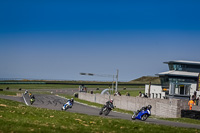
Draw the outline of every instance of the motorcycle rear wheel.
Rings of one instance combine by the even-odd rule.
[[[99,115],[102,115],[103,114],[102,109],[99,113]]]

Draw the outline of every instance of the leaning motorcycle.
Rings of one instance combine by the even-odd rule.
[[[107,116],[109,114],[112,109],[114,109],[114,108],[113,104],[109,104],[108,106],[104,105],[104,107],[100,110],[99,115],[105,114],[103,115]]]
[[[36,101],[34,100],[36,99],[32,98],[30,100],[31,105]]]
[[[72,108],[72,103],[66,103],[66,105],[65,103],[61,109],[62,110],[67,110],[68,108]]]
[[[136,119],[144,121],[151,115],[151,105],[146,106],[148,107],[143,107],[142,109],[137,111],[137,112],[134,111],[132,116],[131,119],[134,120]]]

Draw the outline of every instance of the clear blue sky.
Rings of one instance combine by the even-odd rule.
[[[185,60],[200,61],[200,0],[175,0],[170,0],[166,1],[158,0],[147,1],[143,0],[139,1],[115,0],[105,0],[68,1],[64,0],[50,1],[37,0],[31,1],[21,0],[17,1],[7,0],[0,3],[0,78],[25,78],[48,79],[83,80],[99,80],[103,81],[112,80],[112,78],[94,77],[82,76],[78,74],[81,72],[88,72],[98,74],[116,74],[116,70],[119,69],[119,81],[129,81],[133,79],[148,75],[153,76],[159,72],[168,71],[168,66],[162,62],[173,60]]]

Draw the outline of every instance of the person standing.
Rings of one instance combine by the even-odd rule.
[[[143,96],[142,95],[141,90],[139,93],[139,97]]]
[[[198,107],[199,99],[199,95],[196,100],[196,104]]]
[[[194,101],[191,99],[188,103],[189,106],[189,110],[192,110],[192,105],[194,105]]]

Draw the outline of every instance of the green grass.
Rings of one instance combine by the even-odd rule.
[[[185,123],[198,124],[200,125],[200,120],[193,119],[187,118],[158,118],[158,119],[172,121]]]
[[[7,89],[5,88],[9,87],[9,89],[20,89],[18,88],[25,89],[29,89],[27,90],[34,89],[61,89],[74,88],[78,89],[79,87],[79,85],[72,85],[56,84],[0,84],[0,89]],[[88,85],[85,87],[90,88],[105,88],[103,89],[108,88],[110,87],[107,85]],[[128,86],[131,88],[144,88],[144,86]],[[122,85],[119,85],[119,88],[123,88],[126,86]]]
[[[131,96],[136,97],[137,95],[138,97],[140,90],[143,94],[145,90],[143,89],[136,89],[138,90],[132,89],[134,90],[120,90],[120,92],[122,95],[126,95],[127,91],[130,95]]]
[[[142,133],[146,132],[153,133],[167,132],[172,133],[170,132],[183,133],[200,133],[200,130],[194,129],[183,128],[173,127],[161,125],[151,124],[138,122],[126,120],[116,119],[104,118],[96,116],[91,116],[63,111],[60,111],[44,109],[27,106],[21,103],[8,100],[0,99],[0,132],[4,133],[11,132],[19,133],[24,132],[47,132],[49,133],[54,132],[58,133],[75,132],[86,133],[91,132],[91,133],[95,132],[108,133],[106,132],[120,133],[124,132],[131,133]]]
[[[130,95],[131,96],[135,97],[138,96],[140,91],[143,93],[145,92],[145,90],[141,88],[142,89],[133,89],[129,90],[131,89],[127,90],[120,89],[118,90],[121,94],[122,95],[126,95],[127,91]],[[92,91],[95,93],[101,93],[101,90],[94,90],[96,91]],[[111,90],[110,93],[111,94],[115,93],[115,91],[112,92]]]
[[[71,85],[55,84],[0,84],[0,89],[7,89],[5,88],[9,87],[9,89],[20,89],[18,88],[30,90],[33,89],[62,89],[73,88],[77,88],[77,90],[79,86],[77,85]]]
[[[17,92],[5,91],[0,91],[0,95],[16,95]]]

